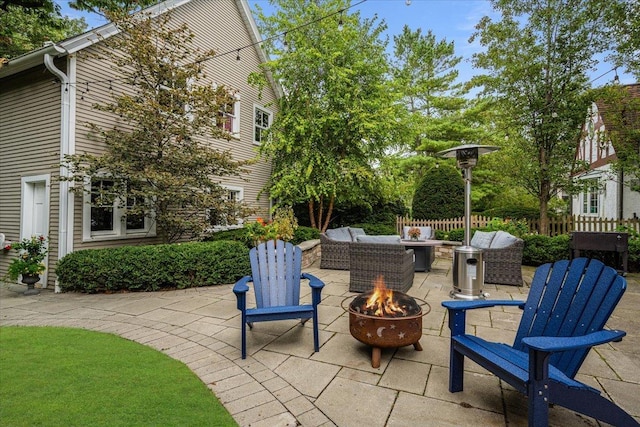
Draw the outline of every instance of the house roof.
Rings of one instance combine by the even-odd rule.
[[[56,43],[49,43],[42,47],[12,59],[0,68],[0,79],[16,74],[44,63],[44,59],[47,54],[54,57],[62,57],[77,52],[119,32],[115,24],[108,23],[76,36],[71,37]],[[261,62],[266,62],[269,58],[260,46],[261,38],[247,0],[235,0],[254,47]],[[188,3],[194,0],[167,0],[161,3],[149,7],[143,10],[152,16],[156,16]],[[278,96],[282,96],[282,91],[271,75],[267,76]]]
[[[636,108],[627,109],[628,103],[612,103],[601,100],[597,100],[596,103],[599,113],[607,130],[616,130],[621,124],[612,119],[616,114],[607,114],[613,112],[618,113],[622,113],[625,126],[628,126],[633,129],[640,129],[640,109]],[[640,102],[640,83],[635,83],[622,86],[621,88],[627,92],[626,100],[638,100],[635,102]],[[619,111],[621,107],[623,111]]]

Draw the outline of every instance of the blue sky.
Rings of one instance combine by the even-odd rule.
[[[479,20],[486,15],[492,16],[492,10],[488,0],[411,0],[408,6],[405,0],[367,0],[354,7],[349,11],[359,11],[363,17],[370,18],[377,14],[378,18],[384,20],[388,27],[387,34],[390,39],[390,50],[392,46],[392,37],[401,33],[404,25],[408,25],[413,31],[421,27],[424,34],[430,29],[439,40],[444,39],[454,42],[456,55],[464,58],[459,68],[460,80],[466,81],[479,72],[473,69],[470,63],[470,57],[482,47],[476,42],[472,44],[467,41],[474,31],[474,27]],[[84,16],[91,28],[105,23],[94,15],[82,14],[69,8],[67,0],[55,0],[62,8],[62,14],[74,17]],[[594,81],[593,86],[601,86],[613,80],[614,73],[610,72]],[[268,0],[247,0],[252,8],[258,3],[267,13],[270,7]],[[612,68],[607,64],[602,64],[591,75],[593,80]],[[617,70],[622,84],[633,83],[631,76],[622,74],[622,70]],[[352,5],[357,3],[361,0],[352,0]],[[212,1],[231,1],[229,0],[208,0]]]

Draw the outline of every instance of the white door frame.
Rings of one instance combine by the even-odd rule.
[[[44,174],[40,175],[26,176],[21,178],[21,206],[20,229],[20,235],[21,239],[28,238],[37,233],[34,229],[34,214],[33,207],[35,194],[34,193],[35,185],[44,183],[45,188],[42,223],[42,229],[40,233],[48,238],[49,236],[49,227],[50,185],[50,174]],[[46,268],[42,275],[41,284],[43,288],[47,288],[47,284],[49,261],[48,254],[44,260]]]

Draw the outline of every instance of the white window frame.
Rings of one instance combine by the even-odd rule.
[[[85,190],[83,196],[83,242],[110,240],[148,238],[147,237],[156,237],[156,225],[154,219],[145,215],[144,222],[145,226],[141,229],[128,230],[126,226],[126,201],[124,206],[116,200],[113,205],[113,230],[92,231],[91,228],[91,180],[86,180],[85,185]],[[95,177],[98,180],[111,180],[108,176]]]
[[[235,100],[233,103],[233,111],[234,112],[230,113],[227,111],[221,113],[226,117],[231,117],[231,130],[229,133],[232,137],[236,138],[240,138],[240,94],[236,93],[234,96]],[[223,123],[222,126],[218,125],[218,127],[225,131],[227,130]]]
[[[595,185],[590,185],[583,191],[582,196],[582,211],[583,215],[588,216],[598,216],[600,212],[600,207],[601,203],[600,196],[600,191],[597,186],[598,182],[597,179],[589,179]],[[592,212],[592,210],[595,206],[595,212]]]
[[[227,190],[226,196],[233,192],[238,194],[236,201],[241,203],[244,199],[244,187],[236,186],[232,185],[220,184],[222,188]],[[242,218],[238,218],[236,224],[220,225],[212,225],[209,231],[219,231],[238,228],[242,228],[244,221]]]
[[[258,110],[268,115],[268,123],[267,127],[261,127],[262,130],[266,130],[270,128],[272,124],[273,120],[273,112],[261,105],[255,104],[254,103],[253,114],[252,130],[253,136],[253,143],[256,145],[260,145],[262,142],[262,140],[257,140],[256,135],[256,129],[258,126],[256,122],[257,114]]]
[[[231,128],[229,133],[233,138],[240,139],[240,120],[241,102],[240,104],[241,98],[240,93],[233,94],[234,100],[232,113],[222,111],[218,111],[227,117],[231,117]],[[224,131],[226,131],[224,124],[221,125],[217,122],[218,118],[216,116],[216,121],[215,125],[220,128]],[[212,86],[215,90],[218,85],[213,82]]]

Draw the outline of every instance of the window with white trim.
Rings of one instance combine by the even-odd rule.
[[[227,212],[220,212],[215,209],[210,209],[207,211],[208,223],[215,229],[219,229],[230,228],[242,225],[242,218],[240,218],[238,212],[231,212],[231,216],[235,216],[236,220],[232,222],[228,221],[228,217]],[[233,203],[241,203],[244,197],[244,189],[241,187],[221,185],[226,191],[224,195],[225,201]]]
[[[272,113],[260,106],[254,105],[254,143],[260,145],[265,137],[265,131],[271,126],[272,118]]]
[[[217,127],[229,133],[235,137],[239,137],[240,128],[239,124],[240,118],[240,98],[239,94],[233,95],[234,101],[221,106],[218,112],[218,118],[216,123]]]
[[[588,186],[583,193],[583,204],[582,213],[588,215],[599,214],[599,196],[598,181],[594,179],[593,180],[589,180],[590,182]]]
[[[136,197],[126,196],[126,203],[122,204],[114,194],[113,189],[116,184],[114,180],[107,177],[92,180],[87,186],[89,191],[85,193],[83,207],[83,240],[135,238],[152,236],[156,235],[155,222],[147,215],[130,214],[128,216],[126,211],[140,202]]]

